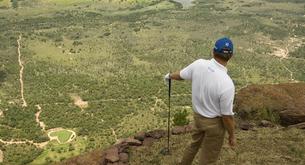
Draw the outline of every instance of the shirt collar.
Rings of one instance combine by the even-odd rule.
[[[213,64],[221,70],[222,70],[227,73],[227,68],[221,64],[217,62],[213,57],[211,60],[211,61]]]

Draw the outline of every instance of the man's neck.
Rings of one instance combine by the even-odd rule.
[[[227,62],[215,57],[213,58],[220,64],[226,67],[227,63]]]

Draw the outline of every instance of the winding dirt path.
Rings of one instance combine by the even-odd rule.
[[[20,42],[22,38],[22,35],[20,34],[18,39],[17,42],[18,46],[17,50],[18,54],[18,61],[20,68],[19,78],[20,84],[20,90],[22,102],[23,102],[22,107],[27,107],[27,103],[24,96],[24,90],[23,75],[24,68],[23,63],[21,59],[21,52],[20,50],[21,46]]]
[[[36,105],[37,109],[39,110],[35,115],[35,119],[39,126],[41,127],[42,131],[45,131],[46,124],[45,126],[44,122],[40,121],[39,116],[40,118],[40,114],[42,111],[42,109],[40,105]]]
[[[285,69],[290,73],[290,79],[288,80],[292,81],[295,81],[293,73],[282,61],[284,59],[285,59],[289,57],[289,42],[288,42],[286,47],[285,50],[284,54],[280,59],[280,61]]]
[[[21,141],[13,140],[13,139],[9,141],[7,141],[0,139],[0,142],[6,145],[19,144],[24,144],[29,143],[36,146],[36,147],[41,148],[42,148],[48,144],[48,140],[47,142],[38,143],[35,143],[31,140],[27,140]]]
[[[118,142],[118,138],[116,133],[114,129],[112,128],[110,128],[112,132],[112,134],[114,137],[116,141],[117,142]]]
[[[0,138],[0,143],[2,143],[5,145],[22,144],[26,144],[28,143],[33,145],[37,147],[38,148],[44,148],[50,141],[55,139],[56,141],[57,139],[58,143],[62,144],[58,138],[59,137],[56,137],[50,136],[51,133],[57,131],[62,130],[66,130],[72,133],[69,139],[64,143],[68,143],[70,142],[76,138],[76,134],[75,131],[61,128],[53,128],[55,129],[50,129],[47,134],[49,138],[49,140],[45,142],[40,143],[36,143],[32,140],[18,140],[12,139],[8,141],[1,139]],[[24,88],[23,75],[24,67],[23,63],[21,59],[21,50],[20,52],[21,47],[21,43],[22,35],[20,34],[17,40],[18,48],[17,47],[18,57],[18,61],[20,68],[19,75],[20,89],[21,99],[23,103],[22,102],[22,107],[27,107],[27,103],[24,96]],[[42,109],[40,105],[36,105],[37,109],[39,110],[35,115],[35,120],[41,128],[44,133],[46,130],[46,126],[44,122],[40,121],[40,119],[39,118],[42,111]],[[3,161],[3,153],[0,149],[0,163],[4,162]],[[0,116],[2,115],[2,111],[0,111],[1,112]]]

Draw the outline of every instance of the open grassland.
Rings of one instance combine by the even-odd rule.
[[[228,67],[229,71],[238,89],[250,84],[290,82],[305,80],[304,40],[305,32],[304,5],[302,1],[255,0],[250,2],[238,0],[229,1],[197,0],[191,9],[185,10],[175,3],[163,0],[149,1],[79,1],[61,0],[35,1],[25,0],[19,1],[18,6],[0,9],[0,83],[0,108],[3,112],[3,117],[0,117],[0,138],[5,140],[16,139],[43,142],[48,140],[46,133],[42,131],[35,121],[36,105],[41,105],[40,119],[46,126],[46,130],[59,127],[75,130],[80,140],[72,141],[72,151],[64,149],[55,154],[58,146],[67,146],[71,144],[57,144],[51,143],[43,149],[35,149],[32,145],[24,144],[22,150],[17,150],[10,146],[1,145],[0,149],[4,152],[4,162],[8,164],[22,164],[33,160],[38,164],[55,161],[97,148],[104,148],[115,142],[117,138],[126,137],[138,131],[166,127],[166,87],[161,79],[165,73],[180,69],[198,58],[210,58],[214,40],[224,35],[231,37],[236,44],[235,55]],[[191,106],[189,82],[173,83],[173,102],[175,112]],[[19,76],[20,69],[18,64],[17,41],[19,34],[22,34],[21,45],[22,61],[25,68],[23,77],[25,97],[29,105],[25,108],[21,107]],[[83,110],[74,104],[71,97],[74,93],[90,105]],[[13,155],[17,155],[28,149],[24,161]],[[288,56],[282,59],[283,54]]]

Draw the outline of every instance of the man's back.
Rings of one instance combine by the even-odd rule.
[[[180,73],[181,77],[184,79],[192,80],[192,100],[194,111],[199,114],[205,117],[212,118],[219,116],[226,115],[233,115],[232,107],[233,103],[234,95],[234,85],[231,79],[227,74],[227,69],[222,65],[218,63],[215,59],[207,60],[199,59],[194,62],[190,65],[182,70]]]
[[[214,164],[217,162],[223,143],[225,135],[225,128],[229,134],[228,142],[231,147],[236,146],[236,140],[234,132],[235,125],[233,115],[233,102],[235,90],[234,85],[231,79],[227,74],[226,66],[228,62],[233,55],[233,42],[228,38],[224,37],[216,41],[213,50],[213,59],[209,60],[202,60],[204,59],[197,60],[182,70],[166,74],[164,78],[168,83],[170,79],[179,80],[192,80],[192,96],[193,110],[195,111],[194,118],[194,125],[192,133],[192,141],[185,150],[184,155],[178,165],[191,165],[194,158],[200,148],[199,160],[199,164]]]

